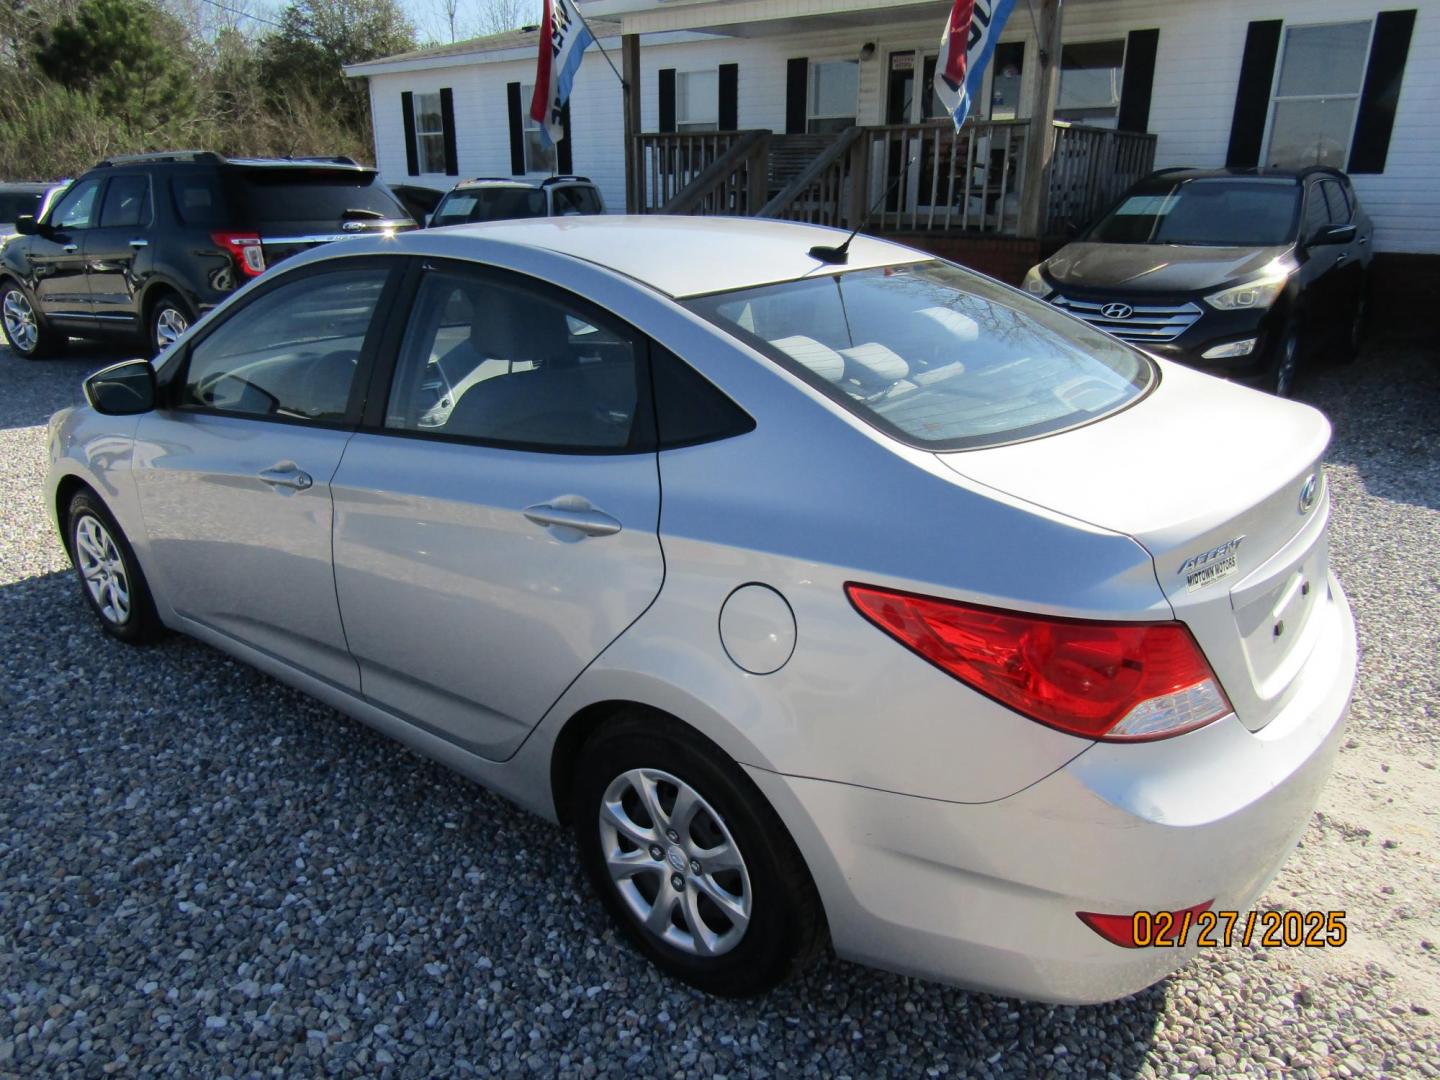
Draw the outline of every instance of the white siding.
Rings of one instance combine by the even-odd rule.
[[[1245,0],[1070,0],[1064,7],[1064,39],[1071,42],[1122,37],[1131,29],[1160,29],[1149,129],[1158,135],[1156,165],[1223,166],[1248,22],[1275,18],[1304,23],[1372,18],[1378,10],[1412,6],[1419,8],[1384,175],[1355,176],[1358,193],[1377,224],[1376,247],[1381,251],[1440,253],[1440,69],[1440,0]],[[685,71],[738,62],[738,126],[784,131],[787,59],[800,56],[818,59],[857,57],[863,42],[876,43],[875,57],[861,65],[859,120],[863,125],[882,122],[885,73],[890,52],[920,48],[934,51],[948,3],[936,3],[932,17],[880,25],[644,46],[642,50],[642,130],[658,128],[657,72],[664,67]],[[509,175],[509,129],[504,86],[511,81],[530,81],[533,60],[506,61],[372,76],[378,164],[387,179],[401,180],[406,170],[400,92],[454,88],[460,173],[464,175]],[[591,51],[580,70],[572,102],[574,169],[597,180],[612,211],[624,208],[620,87],[603,57]],[[1018,2],[1002,40],[1027,41],[1027,67],[1033,64],[1033,30],[1027,5]],[[815,0],[784,0],[786,15],[812,14],[826,7]],[[421,181],[445,188],[449,177],[423,177]]]

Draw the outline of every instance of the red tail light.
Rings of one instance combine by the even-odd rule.
[[[1114,741],[1140,741],[1170,737],[1208,724],[1233,710],[1189,630],[1179,622],[1131,623],[1074,620],[998,610],[850,583],[846,593],[860,614],[930,663],[982,693],[1033,720],[1076,736]]]
[[[1151,913],[1149,917],[1141,916],[1142,932],[1149,940],[1136,941],[1136,915],[1118,915],[1087,912],[1077,912],[1077,917],[1091,929],[1106,940],[1125,948],[1134,948],[1150,945],[1184,945],[1189,943],[1196,919],[1213,905],[1214,899],[1175,912]]]
[[[239,271],[246,277],[256,277],[263,273],[266,268],[261,238],[258,234],[233,232],[216,232],[211,234],[212,241],[227,251],[232,257]]]

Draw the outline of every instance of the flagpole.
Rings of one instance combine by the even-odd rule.
[[[590,33],[593,41],[605,59],[620,83],[623,91],[628,92],[629,88],[627,83],[601,43],[599,36],[595,34],[577,3],[570,5],[580,19],[582,23]]]

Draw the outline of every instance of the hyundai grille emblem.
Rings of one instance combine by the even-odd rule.
[[[1113,320],[1122,320],[1129,319],[1134,313],[1133,307],[1124,303],[1107,303],[1101,309],[1101,313],[1105,318]]]

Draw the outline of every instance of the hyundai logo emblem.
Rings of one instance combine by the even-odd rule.
[[[1317,498],[1319,487],[1319,481],[1318,474],[1311,474],[1304,483],[1299,498],[1299,509],[1301,514],[1308,513],[1313,507]]]
[[[1105,318],[1113,320],[1122,320],[1129,319],[1134,313],[1133,306],[1123,303],[1108,303],[1101,307],[1101,313]]]

